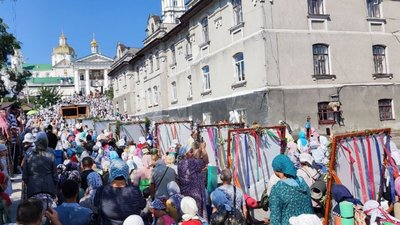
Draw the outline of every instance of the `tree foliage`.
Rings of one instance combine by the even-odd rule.
[[[8,26],[4,23],[2,19],[0,17],[0,70],[5,66],[8,61],[8,56],[13,55],[15,50],[20,49],[20,44],[14,36],[13,34],[7,32]]]
[[[0,97],[2,98],[6,96],[7,94],[11,94],[12,99],[16,100],[17,96],[24,88],[26,84],[26,80],[32,75],[29,71],[20,71],[7,68],[7,64],[9,60],[9,56],[14,55],[15,51],[16,50],[20,49],[21,43],[17,41],[13,34],[7,32],[8,27],[0,17]]]
[[[109,89],[105,91],[105,94],[111,101],[114,97],[113,87],[110,87]]]
[[[55,104],[61,100],[62,94],[57,87],[47,87],[43,86],[39,88],[39,96],[37,100],[36,101],[36,105],[46,107],[50,106]]]

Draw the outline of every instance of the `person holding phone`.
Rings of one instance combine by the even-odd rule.
[[[52,225],[62,225],[59,219],[58,220],[58,215],[56,211],[50,208],[46,210],[44,208],[41,200],[35,198],[31,198],[24,201],[19,205],[17,209],[17,213],[16,224],[18,225],[27,224],[34,225],[38,225],[42,224],[43,218],[47,218]]]

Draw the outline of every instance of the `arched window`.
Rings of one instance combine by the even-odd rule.
[[[328,75],[330,74],[329,55],[328,45],[324,44],[314,44],[313,47],[313,55],[314,71],[314,75]]]
[[[374,69],[375,74],[387,74],[388,71],[387,70],[386,51],[386,47],[382,45],[375,45],[371,48],[373,49],[373,53]]]
[[[244,59],[243,54],[242,52],[238,52],[240,53],[236,53],[233,57],[235,66],[235,77],[236,81],[243,81],[245,80],[244,65]]]
[[[206,91],[211,89],[210,84],[210,77],[209,66],[205,66],[202,68],[203,76],[203,91]]]
[[[380,99],[379,101],[378,99],[379,112],[379,116],[381,121],[389,120],[393,120],[394,118],[393,112],[392,107],[393,109],[393,104],[392,99]]]

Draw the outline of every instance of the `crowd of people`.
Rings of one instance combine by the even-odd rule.
[[[62,118],[60,112],[61,107],[70,105],[79,104],[87,105],[89,108],[89,118],[94,118],[100,120],[119,120],[123,121],[128,120],[127,114],[120,113],[119,110],[114,108],[111,100],[107,96],[98,94],[99,95],[95,95],[87,96],[74,94],[74,95],[70,97],[64,98],[55,104],[45,108],[41,107],[38,114],[31,117],[32,118],[41,119],[44,124],[50,124],[51,120],[56,121],[60,123],[66,123]]]
[[[175,140],[166,153],[162,155],[151,136],[140,137],[137,143],[125,138],[116,140],[116,135],[107,130],[97,133],[89,128],[80,120],[76,120],[74,124],[64,124],[49,114],[42,114],[44,121],[27,122],[23,131],[11,139],[20,144],[22,150],[15,167],[22,172],[22,201],[17,210],[16,224],[67,224],[142,225],[169,225],[178,224],[187,225],[264,224],[281,225],[322,224],[325,212],[324,199],[327,193],[326,179],[329,154],[329,138],[320,135],[311,127],[299,132],[296,142],[292,137],[289,126],[287,132],[287,153],[276,156],[272,161],[273,173],[269,180],[261,199],[254,199],[246,194],[233,181],[232,172],[229,168],[219,171],[219,186],[211,191],[207,190],[207,168],[209,163],[205,143],[199,141],[196,131],[185,144]],[[354,197],[346,186],[339,184],[333,184],[330,194],[337,204],[333,208],[331,217],[335,224],[343,224],[344,215],[339,203],[348,202],[354,209],[353,219],[359,224],[383,224],[383,222],[400,223],[395,214],[395,207],[398,197],[390,199],[386,207],[375,201],[362,202]],[[0,143],[0,211],[3,224],[9,222],[8,209],[12,203],[9,196],[12,192],[9,172],[9,164],[15,161],[6,160],[13,145]],[[20,123],[20,115],[16,109],[11,107],[9,112],[0,117],[0,124],[6,122],[9,130]],[[261,208],[269,212],[265,219],[259,220],[254,219],[254,208]],[[400,196],[400,178],[396,178],[395,190]],[[13,137],[12,132],[6,132],[6,136]],[[392,154],[396,162],[397,156]],[[394,146],[391,151],[397,151]]]

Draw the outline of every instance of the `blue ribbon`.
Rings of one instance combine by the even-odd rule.
[[[396,197],[395,190],[394,173],[394,171],[392,165],[391,166],[389,162],[388,170],[389,168],[390,182],[391,198],[391,202],[394,203],[395,201],[395,195]],[[388,151],[390,154],[391,149],[390,148],[390,136],[388,135],[386,135],[387,139],[385,144]],[[390,155],[387,157],[391,157],[391,155]]]
[[[365,175],[366,177],[367,183],[367,187],[368,195],[370,199],[375,199],[374,196],[372,196],[371,186],[368,184],[370,184],[370,180],[371,178],[369,176],[368,164],[366,152],[366,151],[362,136],[361,138],[360,136],[359,140],[361,144],[362,153],[364,160]]]
[[[381,153],[378,141],[376,136],[373,136],[373,138],[375,142],[376,150],[378,159],[380,175],[379,178],[380,176],[380,186],[379,190],[382,195],[383,191],[383,181],[382,164]]]

